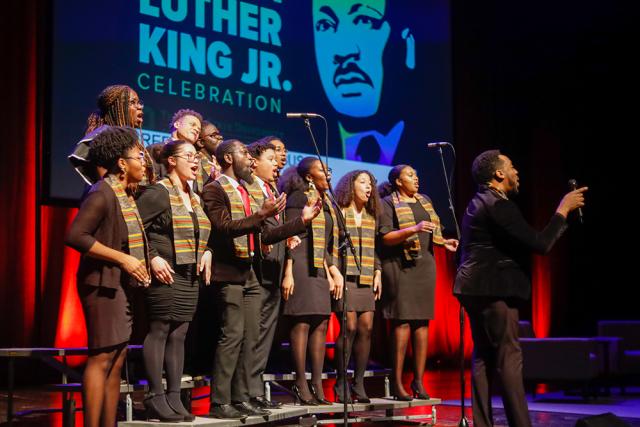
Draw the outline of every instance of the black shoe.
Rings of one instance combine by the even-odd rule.
[[[150,420],[156,419],[162,422],[180,422],[184,420],[183,416],[174,412],[172,408],[168,404],[164,393],[162,394],[151,394],[142,402],[146,410],[147,419]]]
[[[180,392],[168,392],[166,394],[167,402],[170,408],[176,413],[183,416],[184,420],[190,422],[195,420],[195,416],[188,411],[184,406],[180,398]]]
[[[291,391],[294,395],[296,402],[296,404],[310,406],[316,406],[319,404],[313,398],[308,400],[303,398],[300,390],[297,384],[294,384],[291,389]]]
[[[354,384],[352,390],[354,397],[354,401],[360,403],[371,403],[370,399],[367,395],[364,389],[364,385],[360,385]]]
[[[271,411],[253,405],[249,402],[240,402],[242,403],[237,403],[233,405],[238,411],[243,413],[249,416],[266,416],[271,415]]]
[[[250,403],[255,406],[265,409],[277,409],[281,408],[282,404],[282,403],[270,400],[268,400],[263,396],[258,396],[250,399]]]
[[[223,419],[235,419],[244,420],[248,417],[246,414],[237,410],[233,405],[229,404],[211,404],[209,414],[209,416],[216,418]]]
[[[342,380],[338,379],[337,379],[335,384],[334,385],[335,402],[338,403],[344,403],[344,399],[343,384]],[[352,403],[352,401],[350,393],[349,394],[346,398],[347,398],[347,403]]]
[[[324,398],[320,398],[318,394],[314,385],[310,383],[309,386],[311,392],[313,396],[320,406],[321,405],[332,405],[332,403],[331,402]]]
[[[423,399],[427,400],[431,398],[430,397],[426,392],[423,387],[421,383],[417,383],[414,379],[411,384],[411,388],[413,392],[413,396],[418,399]]]
[[[398,391],[394,386],[394,388],[392,392],[392,396],[394,400],[403,401],[411,401],[413,400],[412,396],[406,393],[402,387],[402,393],[399,393],[399,389]]]

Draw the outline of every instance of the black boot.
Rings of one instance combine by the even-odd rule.
[[[195,416],[188,411],[184,406],[181,400],[180,396],[180,392],[172,391],[166,394],[168,406],[176,413],[183,416],[185,421],[191,421],[195,420]]]
[[[161,422],[179,422],[184,420],[183,416],[174,412],[172,408],[168,404],[164,393],[162,394],[149,394],[147,398],[142,402],[146,410],[148,419],[157,419]]]

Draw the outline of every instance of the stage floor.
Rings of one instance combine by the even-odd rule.
[[[613,388],[611,395],[585,401],[574,396],[566,396],[560,392],[553,392],[537,395],[535,401],[529,396],[532,423],[534,427],[574,427],[577,420],[587,415],[611,412],[621,417],[633,427],[640,427],[640,388],[630,388],[627,395],[621,395],[618,389]],[[453,370],[428,371],[425,377],[425,383],[427,390],[431,395],[440,397],[444,400],[437,408],[437,427],[457,426],[460,418],[458,373]],[[45,392],[22,389],[17,391],[14,403],[17,410],[23,410],[39,408],[60,408],[60,393]],[[63,418],[60,413],[43,414],[37,413],[15,420],[13,425],[17,427],[61,427]],[[507,422],[498,397],[494,401],[494,417],[496,427],[507,427]],[[208,411],[208,399],[194,401],[193,410],[199,419],[209,423],[212,420],[199,417]],[[396,412],[407,415],[428,415],[432,412],[429,406],[402,409]],[[6,425],[6,393],[3,389],[0,393],[0,425]],[[415,425],[415,423],[398,421],[385,423],[361,422],[354,425],[371,427],[392,424],[396,426]],[[134,393],[134,407],[139,416],[142,412],[143,393]],[[294,425],[298,422],[298,417],[286,420],[274,421],[272,425]],[[284,402],[292,400],[287,394],[274,393],[274,399]],[[82,415],[79,411],[76,417],[76,427],[82,427]],[[365,415],[384,415],[384,410],[371,413],[364,412]],[[467,406],[467,418],[471,421],[471,413]],[[374,386],[369,391],[370,395],[376,395]],[[127,426],[138,426],[138,423],[126,423]],[[335,405],[339,413],[342,409],[342,405]],[[80,407],[80,395],[75,395]],[[407,386],[412,378],[407,377]],[[189,425],[192,423],[182,423],[177,425]]]

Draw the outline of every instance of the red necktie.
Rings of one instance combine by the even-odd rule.
[[[250,204],[249,196],[247,191],[242,185],[238,185],[237,189],[240,193],[243,203],[246,218],[252,214]],[[249,243],[249,250],[253,255],[254,249],[254,237],[252,233],[248,235]]]
[[[264,182],[264,186],[267,194],[270,199],[273,198],[273,193],[268,183]],[[276,214],[275,217],[276,221],[279,221],[279,214]]]

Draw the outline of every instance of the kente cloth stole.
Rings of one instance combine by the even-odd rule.
[[[104,180],[113,190],[120,206],[123,218],[127,227],[128,235],[128,240],[129,254],[144,264],[149,272],[148,251],[148,244],[144,230],[143,223],[135,202],[129,200],[124,188],[116,178],[111,175],[105,175]]]
[[[313,255],[313,266],[316,268],[324,268],[324,256],[326,248],[325,230],[326,222],[323,208],[319,215],[312,220],[312,233]],[[322,202],[328,206],[333,222],[333,228],[332,232],[333,236],[333,244],[330,252],[334,258],[338,256],[338,231],[336,215],[333,207],[330,201],[325,197]],[[310,204],[314,204],[319,195],[314,187],[310,187],[306,194]]]
[[[173,238],[174,248],[177,265],[199,263],[206,248],[211,230],[211,224],[207,216],[204,212],[196,196],[190,188],[189,194],[193,212],[196,214],[199,228],[199,236],[196,248],[195,232],[192,218],[188,210],[184,204],[178,187],[168,177],[163,179],[159,182],[169,193],[172,218]]]
[[[240,195],[225,175],[221,175],[217,180],[229,198],[230,202],[232,220],[241,220],[246,218],[243,201]],[[249,247],[249,234],[233,238],[234,246],[235,256],[239,258],[246,259],[250,258]],[[259,209],[251,197],[249,197],[250,202],[251,212],[257,212]],[[255,247],[259,248],[259,241],[255,240],[256,245]]]
[[[395,192],[391,194],[396,215],[398,219],[399,228],[402,229],[416,225],[414,216],[410,206],[405,202],[400,200],[399,193]],[[415,197],[429,215],[430,221],[437,225],[432,234],[433,243],[440,245],[445,244],[442,235],[439,217],[435,212],[433,206],[426,198],[419,194],[415,194]],[[406,260],[410,261],[421,258],[421,247],[418,235],[414,234],[404,242],[404,253]]]
[[[213,160],[209,159],[207,155],[201,152],[201,160],[199,163],[198,171],[196,175],[196,179],[195,186],[197,192],[201,193],[203,189],[204,185],[209,177],[216,166]]]
[[[353,254],[347,250],[347,275],[360,276],[360,285],[373,285],[375,248],[375,240],[376,224],[375,217],[371,215],[364,209],[362,213],[361,224],[361,228],[362,232],[361,239],[358,239],[358,228],[356,222],[354,207],[350,206],[345,211],[346,225],[356,248],[356,252],[360,254],[360,261],[361,271],[358,271]]]
[[[265,196],[261,187],[257,180],[254,178],[254,182],[250,184],[246,181],[242,181],[243,186],[246,188],[253,205],[254,202],[257,207],[262,206],[265,200]],[[252,212],[256,212],[253,210],[252,208]]]

